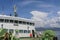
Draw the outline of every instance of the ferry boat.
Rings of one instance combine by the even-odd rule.
[[[15,35],[19,36],[20,37],[31,37],[31,34],[34,36],[35,27],[34,20],[28,19],[17,17],[4,15],[0,15],[0,28],[6,29],[9,34],[10,32],[14,34]]]
[[[34,20],[30,19],[23,18],[19,17],[17,17],[16,10],[16,6],[14,6],[14,12],[15,16],[11,16],[10,14],[10,16],[4,15],[0,15],[0,28],[5,29],[7,29],[5,30],[9,33],[13,33],[16,37],[34,37],[35,35],[35,31],[34,33],[35,29],[35,25]]]

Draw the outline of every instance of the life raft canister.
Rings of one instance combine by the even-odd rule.
[[[32,37],[32,34],[30,32],[30,37]]]

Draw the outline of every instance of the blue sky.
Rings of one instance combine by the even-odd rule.
[[[0,0],[0,13],[2,13],[2,11],[6,14],[8,15],[9,13],[13,14],[13,7],[15,3],[17,6],[17,12],[19,15],[19,16],[27,18],[31,18],[32,15],[28,12],[30,12],[34,10],[45,12],[49,12],[48,13],[52,12],[54,13],[51,13],[55,15],[56,11],[60,10],[60,0]],[[26,16],[29,15],[29,17]],[[50,15],[51,15],[51,14],[50,13]],[[53,16],[53,15],[52,14],[52,16]]]
[[[31,18],[37,20],[35,21],[41,21],[39,25],[43,25],[44,23],[44,26],[48,25],[51,26],[53,24],[50,25],[50,23],[52,20],[54,20],[53,25],[53,26],[57,26],[55,24],[57,23],[55,23],[57,19],[57,22],[60,16],[60,0],[0,0],[0,13],[1,15],[4,11],[4,14],[9,15],[11,13],[13,16],[13,6],[16,5],[17,9],[17,13],[19,17],[31,19]],[[58,22],[57,25],[59,25],[60,26]],[[36,14],[35,15],[35,13],[36,13]],[[36,18],[37,18],[38,19],[36,19]],[[56,20],[55,21],[55,19],[56,19]],[[43,21],[42,22],[42,20],[43,20]],[[48,21],[49,21],[49,22],[48,23]],[[51,20],[51,21],[50,21],[50,20]]]

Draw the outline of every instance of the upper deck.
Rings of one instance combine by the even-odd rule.
[[[4,15],[0,15],[0,22],[5,21],[3,22],[7,22],[14,23],[12,22],[17,23],[21,23],[22,21],[23,24],[27,24],[34,25],[34,20],[30,19],[23,18],[19,17],[10,16]]]

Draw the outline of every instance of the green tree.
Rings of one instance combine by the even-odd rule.
[[[43,32],[43,34],[42,39],[45,40],[53,40],[54,35],[55,37],[55,32],[52,30],[47,30]]]

